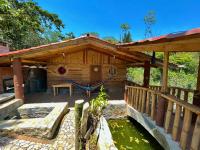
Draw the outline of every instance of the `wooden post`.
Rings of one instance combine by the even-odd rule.
[[[169,101],[168,100],[167,114],[166,115],[165,126],[165,130],[168,134],[169,131],[171,119],[172,114],[173,110],[173,102]]]
[[[176,109],[174,121],[173,129],[172,134],[173,140],[177,140],[178,133],[179,129],[180,122],[181,110],[181,106],[177,104],[176,105]]]
[[[154,121],[155,117],[155,113],[156,109],[155,111],[156,107],[156,98],[155,93],[151,92],[151,95],[152,99],[151,97],[152,101],[151,104],[152,102],[151,107],[151,117]]]
[[[198,77],[197,77],[197,88],[196,89],[197,89],[197,91],[199,91],[200,92],[200,56],[199,56]],[[199,54],[200,55],[200,54]]]
[[[200,114],[197,118],[195,125],[195,126],[192,139],[191,150],[198,150],[198,149],[200,146]]]
[[[167,91],[168,85],[167,86],[168,82],[168,68],[169,56],[169,52],[166,52],[165,50],[164,55],[163,70],[162,85],[162,87],[161,92],[165,94],[166,94],[168,90]],[[156,117],[156,124],[160,126],[163,126],[165,115],[165,107],[166,103],[165,99],[160,96],[159,97],[157,110]]]
[[[81,122],[82,112],[83,108],[84,100],[79,100],[75,101],[75,150],[79,150],[80,148],[81,142],[80,144],[81,140],[80,142],[81,134],[80,130],[81,128]]]
[[[81,131],[82,137],[84,137],[86,133],[87,129],[87,125],[89,112],[89,103],[88,102],[84,104],[83,107],[82,115],[81,122]]]
[[[149,87],[150,75],[150,62],[148,61],[147,60],[144,64],[144,76],[143,83],[143,87],[147,87],[148,88]]]
[[[23,78],[22,67],[21,63],[21,59],[19,58],[13,58],[12,62],[13,66],[13,77],[14,87],[15,97],[16,99],[20,99],[24,100],[24,93]]]
[[[200,107],[200,55],[199,57],[199,62],[198,71],[197,84],[196,91],[194,91],[193,101],[193,105]],[[196,119],[197,115],[193,114],[192,121],[193,123]]]
[[[188,137],[191,124],[192,114],[192,112],[190,110],[186,109],[185,108],[185,113],[184,118],[182,130],[181,134],[180,143],[182,149],[185,150],[187,145],[187,141]]]
[[[149,114],[149,109],[150,97],[150,93],[151,92],[147,91],[147,95],[146,104],[146,114],[150,115]]]

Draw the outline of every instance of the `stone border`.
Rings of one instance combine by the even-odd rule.
[[[45,138],[50,139],[52,138],[55,131],[58,125],[65,114],[67,113],[68,109],[68,103],[39,103],[35,104],[26,104],[22,105],[19,109],[33,108],[38,107],[36,108],[49,107],[54,107],[54,108],[45,118],[41,118],[21,119],[17,119],[0,121],[0,131],[4,133],[14,132],[15,133],[24,135],[22,134],[24,134],[41,138]]]
[[[15,97],[15,94],[13,93],[2,93],[4,94],[0,94],[0,104],[1,104]]]
[[[103,116],[100,118],[100,122],[98,124],[96,129],[94,133],[96,139],[97,138],[98,138],[97,147],[98,150],[118,150],[115,145],[113,141],[112,135],[109,128],[108,124],[105,118]]]
[[[10,115],[10,113],[11,113],[23,104],[23,101],[20,99],[15,99],[8,101],[0,105],[0,120],[4,120],[3,119]]]

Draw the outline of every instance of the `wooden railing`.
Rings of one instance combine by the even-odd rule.
[[[178,87],[168,87],[169,94],[176,97],[177,98],[185,101],[191,104],[193,103],[194,90],[190,89],[186,89]],[[158,91],[161,91],[161,86],[149,86],[150,89]]]
[[[167,108],[165,112],[165,119],[163,128],[165,129],[166,133],[171,133],[173,140],[180,142],[180,145],[182,149],[186,149],[199,150],[200,146],[200,108],[188,103],[173,96],[163,94],[157,91],[150,89],[141,87],[127,86],[126,85],[125,92],[125,99],[128,105],[139,111],[139,112],[147,114],[153,120],[155,120],[157,112],[157,105],[160,97],[166,100],[167,106]]]

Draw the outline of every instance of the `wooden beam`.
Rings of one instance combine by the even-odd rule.
[[[22,59],[21,62],[27,64],[37,64],[46,65],[48,63],[46,62],[40,61],[30,60]]]
[[[184,40],[183,41],[175,42],[162,42],[154,44],[150,43],[139,44],[123,46],[118,45],[120,49],[123,50],[131,52],[138,51],[140,52],[145,51],[149,51],[166,52],[164,51],[173,52],[200,52],[200,38],[196,39]]]
[[[144,65],[144,74],[143,87],[147,87],[148,88],[149,87],[150,77],[150,62],[145,62]]]
[[[165,52],[164,55],[163,70],[163,83],[162,87],[161,92],[166,93],[167,92],[168,84],[168,73],[169,59],[169,52]]]

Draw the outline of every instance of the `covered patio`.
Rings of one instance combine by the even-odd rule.
[[[200,52],[200,29],[194,29],[185,32],[170,34],[137,42],[121,44],[112,44],[89,35],[75,39],[60,42],[2,54],[0,54],[0,63],[1,67],[10,67],[13,71],[14,90],[16,99],[22,99],[24,103],[62,102],[68,102],[70,107],[74,107],[74,101],[78,99],[84,99],[88,101],[97,95],[96,91],[91,91],[91,97],[87,96],[88,89],[87,87],[92,85],[97,82],[104,86],[109,96],[109,100],[125,100],[128,108],[131,108],[145,116],[147,116],[167,133],[171,134],[174,141],[177,141],[182,149],[189,149],[198,150],[200,146],[200,72],[200,64],[198,68],[197,86],[195,90],[187,89],[183,89],[180,87],[168,87],[168,72],[169,68],[176,68],[176,65],[169,63],[169,55],[173,52]],[[143,85],[138,85],[126,81],[126,69],[131,66],[140,67],[144,67],[144,78]],[[149,84],[151,67],[159,67],[163,69],[162,85],[156,87]],[[57,85],[65,83],[72,80],[71,84],[73,85],[72,96],[70,96],[69,91],[65,89],[61,89],[58,95],[53,96],[52,85]],[[44,88],[36,83],[41,83],[35,78],[31,78],[27,75],[36,68],[47,71],[41,80],[45,79]],[[155,59],[154,63],[152,63],[152,57],[143,52],[164,52],[164,60]],[[192,104],[188,102],[188,96],[191,91],[194,95]],[[79,89],[74,83],[80,83]],[[37,92],[37,88],[41,88],[41,92]],[[36,92],[30,93],[34,89]],[[81,89],[82,86],[86,87]],[[28,85],[26,81],[29,81]]]

